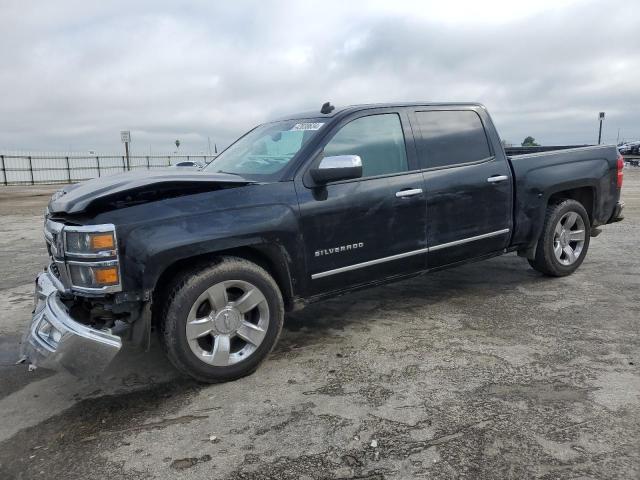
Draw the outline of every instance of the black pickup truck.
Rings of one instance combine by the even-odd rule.
[[[202,171],[171,169],[120,174],[66,187],[53,195],[46,212],[44,232],[51,264],[37,277],[34,314],[23,343],[23,357],[33,365],[66,369],[78,375],[98,374],[121,349],[123,340],[148,348],[152,332],[158,332],[168,356],[179,370],[203,382],[231,380],[253,372],[276,344],[286,312],[321,299],[439,269],[515,251],[535,269],[549,277],[572,274],[584,260],[591,237],[600,233],[599,226],[622,219],[621,191],[623,162],[614,146],[598,146],[507,157],[487,110],[481,104],[411,104],[360,105],[337,110],[327,103],[318,111],[290,116],[258,126],[237,140]]]

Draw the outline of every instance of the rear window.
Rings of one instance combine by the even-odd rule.
[[[488,142],[485,131],[479,116],[476,112],[468,110],[461,111],[420,111],[416,112],[419,134],[417,139],[419,158],[421,168],[429,168],[447,166],[477,161],[491,156]]]

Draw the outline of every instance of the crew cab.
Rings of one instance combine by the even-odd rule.
[[[332,296],[514,251],[541,273],[555,278],[573,273],[585,259],[591,237],[600,233],[600,226],[623,219],[621,195],[623,161],[614,146],[596,146],[507,157],[486,108],[477,103],[416,103],[365,105],[336,109],[326,102],[319,111],[292,115],[257,126],[230,146],[201,171],[176,169],[120,174],[68,186],[53,195],[46,212],[44,234],[50,256],[49,266],[37,277],[35,309],[23,345],[23,355],[32,365],[66,369],[80,376],[98,374],[121,349],[124,341],[148,347],[153,332],[157,332],[170,360],[182,372],[204,382],[227,381],[253,372],[276,344],[286,312]]]

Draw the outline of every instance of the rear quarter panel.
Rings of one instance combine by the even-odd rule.
[[[584,187],[592,188],[593,198],[592,208],[594,225],[604,224],[611,215],[619,194],[616,188],[616,166],[617,152],[614,146],[598,146],[514,156],[510,160],[515,179],[515,205],[513,245],[530,245],[536,242],[542,228],[547,205],[551,196],[563,191]]]

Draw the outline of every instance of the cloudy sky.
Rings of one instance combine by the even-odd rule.
[[[503,139],[517,144],[530,134],[543,144],[591,143],[597,141],[597,112],[606,111],[604,141],[615,142],[620,128],[620,139],[640,139],[640,4],[637,0],[433,1],[254,1],[214,2],[112,1],[108,2],[3,0],[0,4],[0,150],[28,150],[121,151],[119,130],[131,129],[134,152],[171,152],[175,138],[180,138],[183,152],[207,151],[207,138],[223,147],[252,126],[280,114],[318,108],[327,99],[337,105],[374,102],[423,100],[483,102],[492,114]]]

